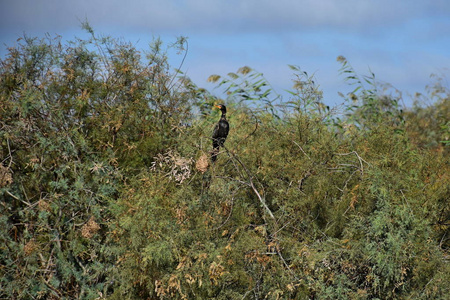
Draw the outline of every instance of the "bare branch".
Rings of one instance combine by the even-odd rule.
[[[293,143],[299,147],[299,148],[308,159],[311,160],[311,159],[302,148],[298,143],[293,140],[292,141]]]
[[[253,177],[249,170],[248,169],[236,155],[232,153],[224,146],[224,148],[230,156],[238,162],[242,167],[247,175],[249,181],[249,185],[258,198],[261,204],[273,220],[276,221],[276,220],[272,212],[265,202],[264,198],[261,195],[256,188],[253,181]]]
[[[336,153],[336,155],[345,156],[354,154],[358,158],[360,165],[360,170],[362,176],[364,172],[364,169],[363,162],[367,164],[369,166],[371,166],[371,164],[366,161],[362,158],[360,156],[356,151],[351,151],[353,152],[345,153]]]
[[[12,156],[12,154],[10,146],[9,139],[7,139],[7,143],[9,154],[10,161],[8,165],[8,168],[9,170],[11,166],[13,161]]]

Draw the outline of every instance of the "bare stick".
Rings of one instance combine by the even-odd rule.
[[[224,146],[224,149],[228,152],[226,153],[231,154],[231,157],[235,159],[242,167],[245,171],[248,177],[249,183],[249,185],[252,189],[258,198],[261,204],[265,209],[271,218],[275,221],[277,221],[276,220],[273,214],[269,208],[266,204],[265,201],[261,195],[256,188],[253,182],[251,173],[238,157],[232,153]]]
[[[311,159],[302,148],[298,143],[293,140],[292,142],[299,147],[299,148],[308,159],[311,160]]]
[[[355,151],[351,151],[353,152],[345,153],[336,153],[336,155],[346,156],[349,155],[354,154],[358,158],[360,165],[360,170],[362,176],[364,172],[364,170],[363,162],[370,166],[370,163],[369,163],[359,156],[359,154]]]
[[[12,155],[10,146],[9,139],[7,139],[7,144],[9,153],[10,161],[8,167],[8,169],[11,167],[13,159],[12,160]]]

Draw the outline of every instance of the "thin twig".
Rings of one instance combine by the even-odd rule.
[[[9,139],[7,139],[7,143],[9,154],[10,161],[8,165],[8,169],[11,167],[13,159],[12,161],[12,155],[10,146]]]
[[[292,222],[290,221],[289,221],[286,223],[280,228],[272,234],[271,235],[274,239],[276,235],[276,234],[282,230],[286,227]]]
[[[293,140],[292,141],[293,143],[299,147],[299,148],[308,159],[311,160],[311,159],[302,148],[298,143]]]
[[[364,172],[364,168],[363,163],[364,161],[367,165],[371,166],[371,164],[366,161],[362,158],[360,156],[356,151],[351,151],[353,152],[345,153],[336,153],[336,155],[345,156],[354,154],[358,158],[360,165],[360,170],[362,176]]]
[[[230,212],[227,217],[225,221],[220,225],[217,227],[213,229],[216,230],[217,230],[224,226],[226,224],[230,218],[232,214],[234,203],[234,197],[232,197],[231,208],[230,207]]]
[[[276,249],[276,251],[278,255],[282,261],[285,266],[290,272],[295,279],[298,280],[298,277],[296,276],[294,271],[292,270],[283,257],[280,250],[278,249]]]
[[[7,194],[16,200],[21,201],[19,198],[8,191],[6,191]],[[28,205],[29,205],[31,204],[25,203]]]
[[[13,198],[18,201],[20,201],[25,204],[29,207],[30,207],[30,208],[35,206],[37,203],[37,202],[34,204],[32,204],[19,198],[11,193],[12,192],[6,191],[7,194]]]
[[[244,181],[240,180],[227,176],[214,176],[217,178],[224,179],[228,179],[234,181],[235,181],[244,185],[249,186],[250,186],[250,184]]]
[[[168,89],[166,90],[170,90],[176,84],[173,84],[173,86],[171,86],[178,72],[179,73],[181,72],[179,71],[183,65],[188,53],[188,50],[189,48],[187,39],[186,38],[183,42],[183,44],[185,43],[186,45],[186,49],[182,60],[178,68],[177,67],[177,71],[173,76],[171,80],[168,85]]]
[[[247,296],[247,295],[253,291],[254,290],[250,290],[248,291],[244,294],[244,295],[241,300],[244,300]]]
[[[265,201],[256,188],[253,182],[252,177],[253,177],[250,172],[247,168],[237,156],[232,153],[224,146],[224,149],[228,152],[226,153],[231,154],[231,157],[235,159],[242,167],[245,171],[248,177],[249,183],[249,185],[252,189],[258,198],[261,204],[265,209],[271,218],[275,221],[277,221],[276,220],[272,212],[265,202]]]

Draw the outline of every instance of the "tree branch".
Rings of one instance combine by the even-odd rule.
[[[233,159],[234,159],[241,165],[248,177],[249,185],[258,198],[261,204],[269,215],[275,222],[276,220],[272,212],[265,202],[265,200],[261,195],[256,188],[252,179],[253,177],[249,170],[237,156],[229,151],[224,145],[223,147],[231,157]]]

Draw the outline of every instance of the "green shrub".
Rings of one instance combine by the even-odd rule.
[[[294,86],[287,101],[275,92],[261,74],[246,66],[225,77],[216,75],[209,78],[227,92],[228,119],[231,125],[230,134],[215,163],[210,163],[211,131],[220,114],[210,107],[220,100],[170,69],[169,60],[158,39],[144,55],[132,45],[109,38],[98,38],[88,24],[83,25],[92,37],[63,44],[59,38],[39,40],[25,37],[1,62],[0,81],[0,205],[0,292],[1,298],[22,299],[412,299],[444,299],[448,293],[448,234],[450,173],[447,152],[445,93],[438,93],[440,100],[426,110],[418,107],[405,111],[398,106],[400,99],[380,94],[373,75],[360,78],[344,58],[342,71],[355,86],[344,115],[339,118],[323,102],[322,94],[313,77],[292,65]],[[436,116],[436,122],[425,123],[415,122],[425,116]],[[174,46],[183,52],[186,41],[182,37]]]

